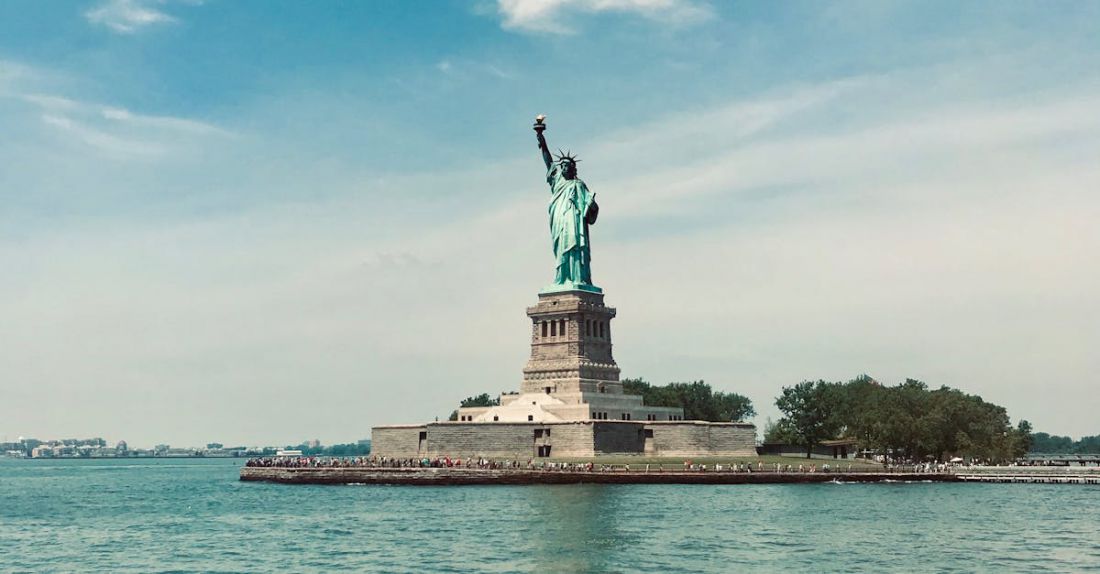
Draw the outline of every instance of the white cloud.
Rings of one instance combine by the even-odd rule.
[[[197,140],[208,137],[233,137],[233,133],[212,124],[185,118],[137,114],[123,108],[81,101],[59,95],[36,93],[20,93],[17,98],[38,108],[41,113],[41,120],[47,125],[75,141],[95,149],[114,159],[148,159],[164,155],[173,149],[191,145]]]
[[[64,83],[64,78],[58,74],[51,71],[29,66],[15,61],[0,59],[0,98],[21,98],[25,94],[31,93],[37,90],[51,89],[51,87]]]
[[[438,61],[435,67],[438,71],[447,76],[458,78],[459,77],[470,77],[491,76],[500,79],[508,80],[514,77],[512,73],[495,64],[491,63],[465,59],[454,59],[449,58]]]
[[[51,94],[30,93],[28,94],[21,94],[17,97],[27,102],[36,105],[44,110],[59,111],[74,111],[85,107],[85,105],[78,101],[73,99]]]
[[[692,0],[498,0],[498,11],[502,18],[502,24],[504,28],[547,33],[571,33],[572,29],[566,21],[568,14],[614,12],[635,15],[672,24],[681,24],[695,22],[711,17],[712,13],[709,7],[701,2]]]
[[[125,139],[91,127],[67,117],[50,114],[42,114],[42,121],[46,124],[56,128],[76,141],[81,142],[98,150],[111,157],[121,159],[155,157],[163,154],[164,150],[161,146],[148,142],[143,142]]]
[[[194,134],[231,135],[228,131],[208,123],[182,118],[167,116],[155,116],[135,114],[123,108],[107,107],[100,107],[100,114],[105,119],[125,124]]]
[[[729,146],[712,150],[700,161],[666,169],[656,178],[651,172],[621,183],[627,190],[622,207],[635,214],[653,214],[672,209],[686,198],[753,193],[757,190],[789,187],[823,190],[850,196],[875,192],[875,185],[899,185],[938,180],[945,186],[922,191],[919,196],[893,195],[891,201],[917,201],[950,200],[952,178],[977,177],[999,186],[985,189],[991,195],[1027,172],[1006,177],[1011,166],[997,163],[1008,156],[1015,156],[1021,150],[1040,152],[1047,142],[1072,140],[1075,136],[1095,137],[1100,131],[1100,94],[1068,94],[1054,101],[1036,102],[1029,106],[989,105],[977,110],[965,106],[937,111],[936,117],[906,117],[824,133],[798,133],[789,136],[775,135],[742,141],[735,135],[727,139]],[[662,141],[677,142],[700,136],[690,122],[682,128],[672,124],[652,135]],[[711,133],[733,133],[753,123],[733,121],[735,114],[722,121],[721,112],[702,115],[711,121]],[[784,113],[793,114],[803,110],[795,97]],[[987,169],[978,173],[968,171],[980,164]],[[838,182],[846,182],[849,187],[837,191]],[[675,186],[662,185],[669,180],[680,182]],[[933,173],[924,172],[931,165],[938,166]],[[965,158],[967,170],[957,166]],[[1047,156],[1039,152],[1033,162]],[[776,162],[783,163],[783,169],[776,169]]]
[[[0,60],[0,94],[5,93],[9,85],[14,84],[26,75],[27,71],[26,67],[10,61]]]
[[[79,157],[91,150],[113,160],[135,159],[145,161],[188,149],[197,150],[210,138],[234,138],[236,134],[212,123],[174,116],[141,114],[119,106],[78,99],[68,95],[78,90],[70,78],[51,70],[0,59],[0,113],[10,112],[8,120],[24,122],[37,118],[50,131],[37,133],[26,144],[45,136],[50,144],[76,144],[77,148],[66,148],[66,158]]]
[[[157,7],[161,2],[146,0],[106,0],[105,2],[87,11],[85,16],[89,22],[99,25],[103,25],[118,33],[131,34],[153,25],[175,22],[175,18]]]

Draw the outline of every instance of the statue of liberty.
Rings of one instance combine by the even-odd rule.
[[[543,132],[546,128],[543,114],[536,117],[534,128],[547,171],[546,177],[551,189],[551,198],[548,210],[553,253],[556,259],[555,284],[542,291],[546,292],[575,289],[597,292],[603,291],[592,284],[589,227],[597,221],[598,208],[593,195],[582,180],[577,177],[577,159],[569,153],[559,153],[555,161],[548,147]]]

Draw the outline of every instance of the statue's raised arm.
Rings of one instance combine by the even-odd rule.
[[[549,170],[553,162],[553,158],[547,144],[543,133],[546,128],[544,115],[541,114],[535,117],[535,123],[533,127],[537,135],[538,144],[547,170]]]

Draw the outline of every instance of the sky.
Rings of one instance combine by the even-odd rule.
[[[1042,431],[1076,436],[1096,434],[1100,395],[1100,161],[1100,4],[1079,2],[712,2],[705,0],[523,0],[324,2],[237,0],[7,0],[0,10],[0,440],[99,436],[135,445],[294,444],[313,437],[330,444],[367,438],[370,426],[444,419],[464,396],[518,389],[530,341],[525,309],[554,275],[545,213],[548,191],[530,123],[546,113],[549,144],[579,154],[580,175],[597,195],[602,215],[592,231],[594,280],[615,308],[614,353],[624,375],[660,383],[696,380],[752,398],[762,428],[782,387],[806,380],[847,380],[864,373],[890,385],[910,377],[980,395]]]

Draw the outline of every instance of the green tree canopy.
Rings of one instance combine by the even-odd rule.
[[[499,406],[500,403],[499,398],[493,398],[487,393],[481,393],[479,395],[468,397],[460,402],[460,407],[484,407]],[[448,420],[455,421],[458,419],[458,411],[455,410],[449,415]]]
[[[797,440],[789,424],[786,420],[774,421],[768,418],[765,424],[763,432],[763,440],[766,443],[781,444],[795,444]]]
[[[1071,437],[1067,436],[1050,435],[1044,432],[1037,432],[1032,435],[1032,439],[1031,452],[1039,453],[1062,454],[1069,454],[1075,452],[1075,443]]]
[[[807,459],[811,456],[813,448],[823,440],[835,438],[841,427],[839,415],[839,394],[832,384],[820,381],[805,381],[793,386],[783,388],[781,394],[776,400],[776,405],[785,416],[780,423],[790,437],[794,439],[795,444],[805,447]]]
[[[304,456],[361,456],[370,454],[371,450],[371,444],[369,440],[364,442],[311,447],[307,442],[292,446],[288,445],[286,449],[300,450]],[[268,454],[265,449],[265,455]]]
[[[1029,445],[1029,452],[1047,454],[1100,454],[1100,435],[1083,437],[1077,441],[1067,436],[1051,435],[1044,432],[1035,432],[1030,435],[1031,441]]]
[[[1032,441],[1030,423],[1021,420],[1016,428],[1011,427],[1006,410],[979,397],[945,386],[932,390],[922,381],[909,379],[895,386],[885,386],[865,375],[845,383],[818,381],[785,388],[776,403],[785,416],[777,424],[777,428],[794,430],[797,440],[792,442],[811,448],[817,441],[844,436],[856,439],[862,447],[878,451],[891,456],[917,460],[946,458],[956,456],[993,460],[1012,460],[1026,453]]]
[[[1100,435],[1082,437],[1075,445],[1075,452],[1079,454],[1100,454]]]
[[[716,422],[742,421],[756,415],[750,399],[737,393],[715,392],[708,384],[701,380],[688,383],[673,382],[663,386],[653,385],[641,378],[622,379],[624,393],[641,395],[645,404],[652,406],[679,407],[684,409],[685,420],[702,420]]]
[[[483,393],[481,394],[463,399],[460,404],[461,407],[484,407],[499,406],[499,398],[493,398],[487,393]]]

